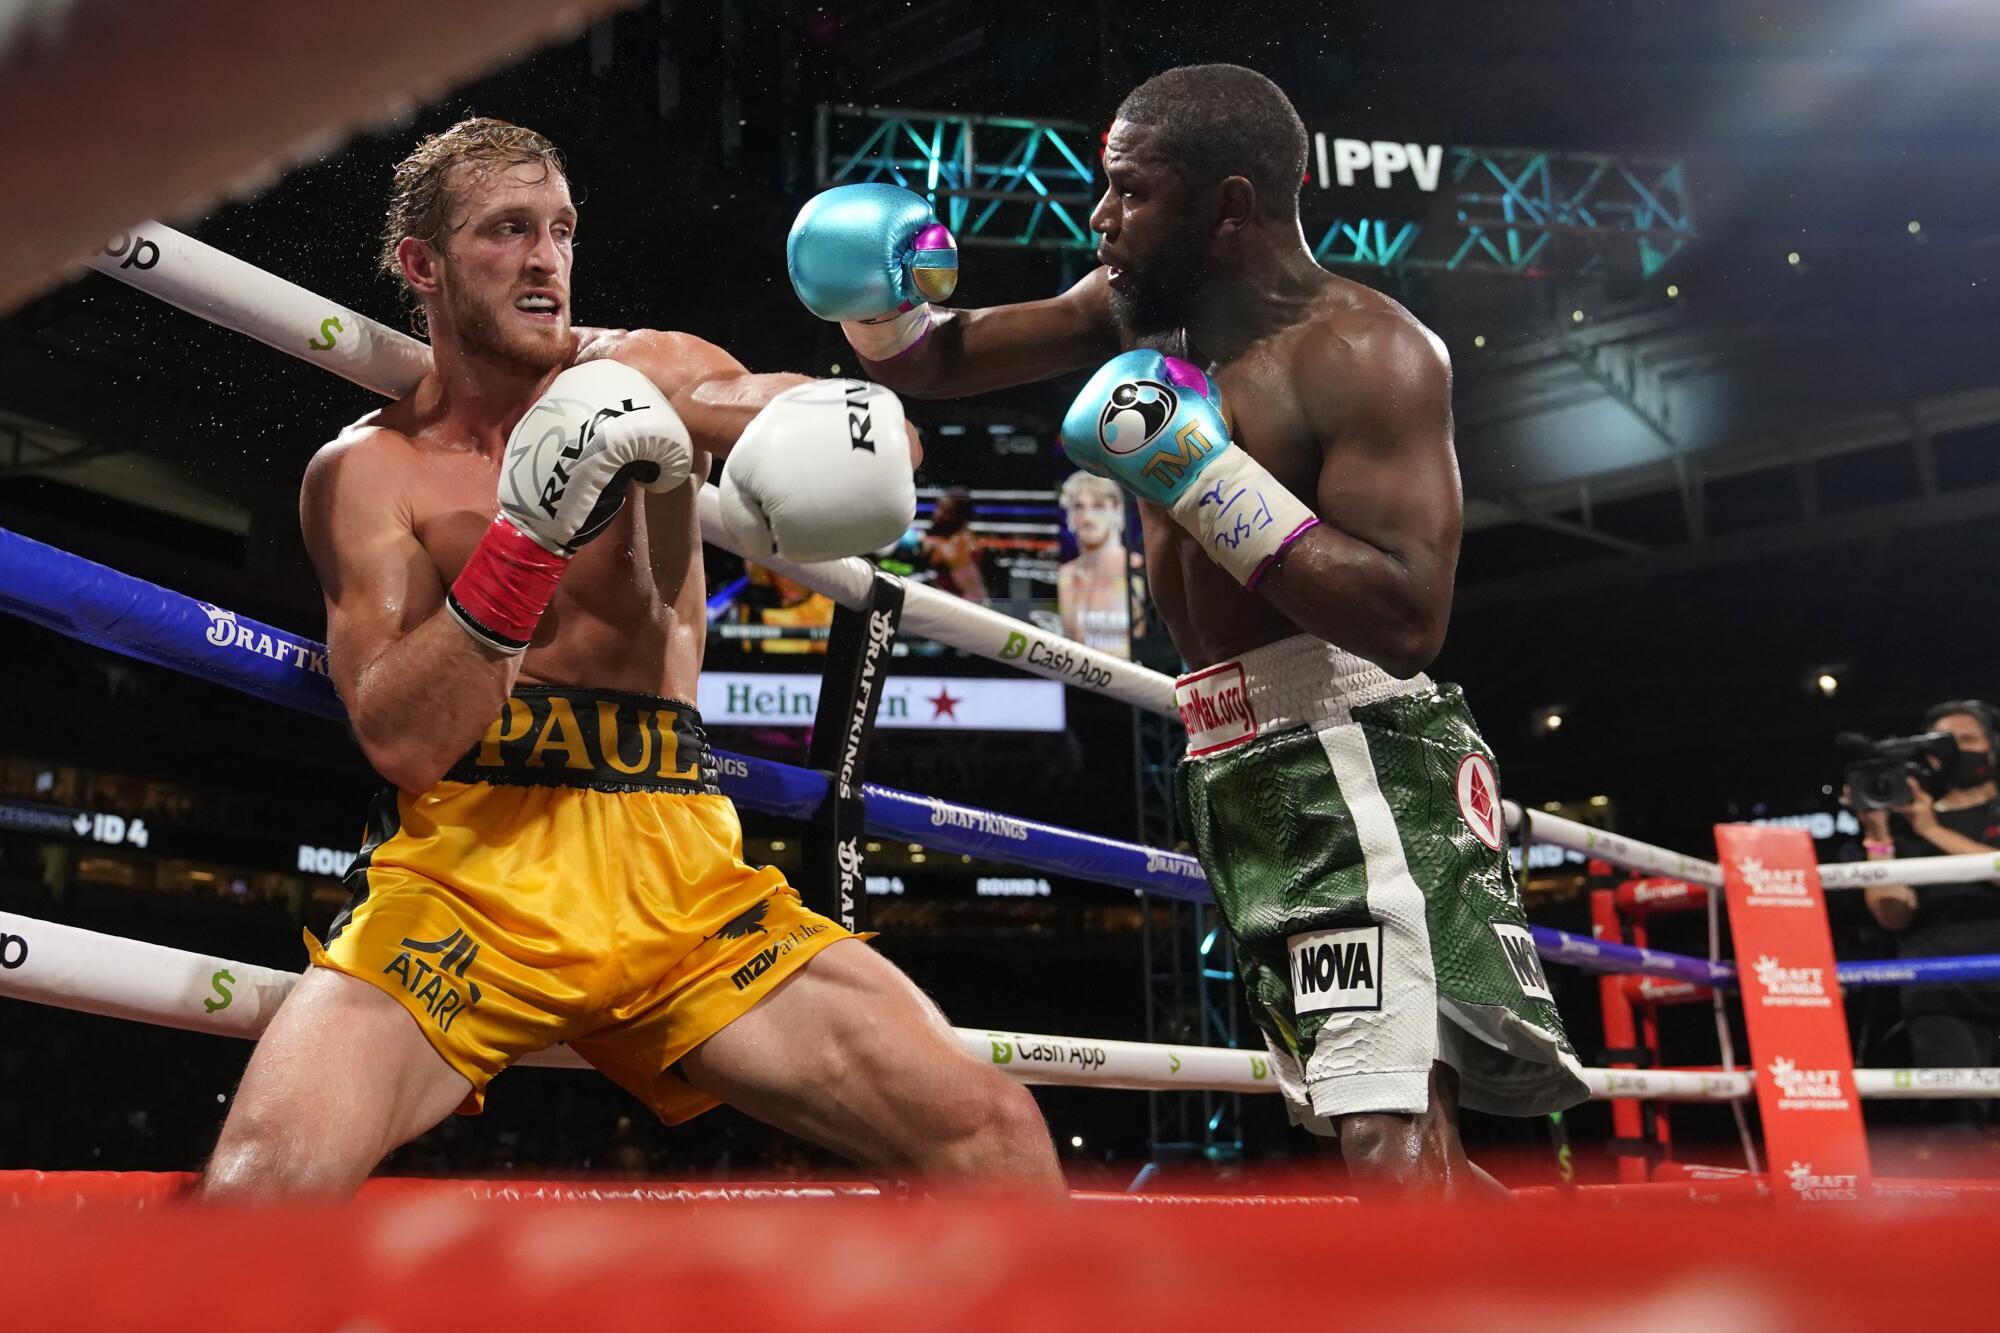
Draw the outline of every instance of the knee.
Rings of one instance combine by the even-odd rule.
[[[1031,1092],[1020,1084],[1002,1075],[995,1078],[987,1112],[987,1135],[996,1147],[1012,1155],[1034,1154],[1052,1154],[1052,1145],[1045,1118]]]
[[[950,1113],[939,1120],[932,1166],[955,1175],[996,1180],[1039,1180],[1060,1177],[1046,1122],[1034,1098],[1026,1088],[1003,1075],[984,1070],[986,1077],[956,1101]]]
[[[203,1170],[198,1186],[198,1197],[205,1201],[234,1202],[351,1193],[360,1183],[337,1166],[299,1148],[273,1126],[255,1123],[241,1124],[227,1124],[217,1146]]]
[[[281,1158],[273,1135],[227,1124],[216,1147],[202,1171],[198,1187],[198,1196],[207,1201],[225,1201],[253,1198],[263,1194],[283,1192],[278,1177]]]
[[[963,1146],[966,1151],[987,1155],[1003,1155],[1048,1142],[1048,1133],[1039,1108],[1026,1088],[1002,1075],[990,1074],[958,1101],[957,1111],[940,1126],[945,1136]]]

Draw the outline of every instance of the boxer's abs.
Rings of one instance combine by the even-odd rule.
[[[1197,669],[1297,634],[1299,628],[1256,593],[1244,590],[1223,568],[1208,558],[1197,541],[1169,516],[1148,506],[1143,514],[1147,568],[1151,595],[1188,669]]]
[[[691,702],[695,701],[705,634],[705,620],[697,617],[693,624],[662,603],[625,605],[622,596],[612,602],[609,617],[600,611],[603,604],[575,598],[565,605],[560,596],[542,620],[543,629],[554,626],[554,637],[545,646],[531,647],[523,660],[520,682],[623,691]]]

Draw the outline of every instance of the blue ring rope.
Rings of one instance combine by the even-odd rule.
[[[0,528],[0,609],[97,647],[169,668],[322,718],[345,722],[345,712],[326,672],[324,646]],[[1053,873],[1194,902],[1211,901],[1207,881],[1193,857],[870,784],[864,787],[867,833]],[[1542,957],[1594,971],[1643,974],[1734,989],[1737,969],[1725,963],[1602,941],[1541,926],[1529,927]],[[808,820],[823,802],[828,779],[817,771],[717,750],[720,786],[744,807],[799,820]],[[1850,987],[2000,981],[2000,955],[1838,963],[1840,982]]]

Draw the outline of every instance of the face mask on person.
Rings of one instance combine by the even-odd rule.
[[[1949,769],[1950,784],[1955,789],[1968,789],[1980,786],[1992,780],[1994,776],[1993,756],[1991,752],[1960,749]]]

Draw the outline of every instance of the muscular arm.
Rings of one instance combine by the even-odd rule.
[[[382,777],[409,792],[425,791],[480,738],[499,712],[519,670],[522,657],[502,655],[476,644],[444,611],[445,587],[432,560],[419,543],[402,499],[409,491],[408,465],[395,439],[362,435],[337,441],[318,452],[307,469],[301,493],[301,520],[305,541],[323,589],[328,621],[329,668],[364,753]]]
[[[691,334],[651,330],[610,333],[590,343],[582,358],[609,357],[635,368],[654,381],[687,426],[695,449],[710,455],[726,456],[753,416],[779,394],[810,379],[804,374],[753,374],[727,351]]]
[[[1310,429],[1324,451],[1312,505],[1323,521],[1291,544],[1257,586],[1262,595],[1302,629],[1347,648],[1404,678],[1426,667],[1441,648],[1448,619],[1462,523],[1462,503],[1452,436],[1449,364],[1442,346],[1418,325],[1387,316],[1356,329],[1323,330],[1304,341],[1293,369]]]
[[[709,455],[727,456],[751,420],[778,395],[812,378],[798,373],[752,373],[727,351],[695,336],[682,333],[643,330],[617,334],[592,348],[591,355],[607,355],[645,373],[661,390],[687,426],[695,449]],[[916,430],[909,428],[913,465],[922,458]],[[706,476],[706,463],[697,459],[696,478]]]
[[[1047,379],[1094,367],[1122,350],[1111,315],[1106,270],[1099,268],[1056,298],[974,310],[935,309],[937,322],[922,343],[889,362],[861,361],[866,377],[908,396],[922,398],[960,397]]]

